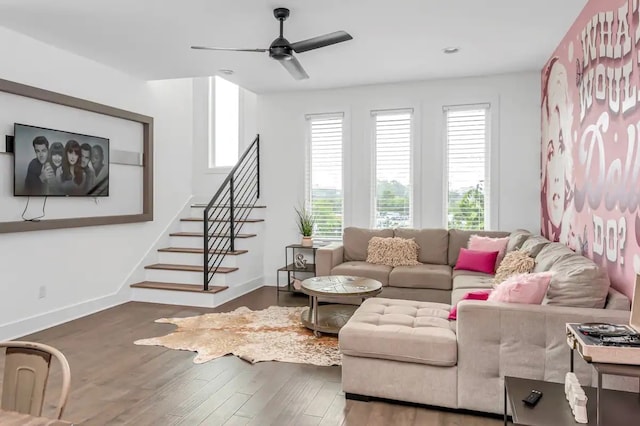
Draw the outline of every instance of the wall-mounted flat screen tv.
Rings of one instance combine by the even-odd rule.
[[[76,196],[103,197],[109,195],[109,139],[93,136],[15,123],[14,128],[14,196]]]

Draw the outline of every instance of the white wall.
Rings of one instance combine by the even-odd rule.
[[[275,283],[275,270],[284,263],[284,246],[299,241],[294,220],[294,207],[304,200],[304,163],[307,134],[305,114],[336,112],[345,112],[345,226],[370,226],[371,150],[370,110],[414,107],[414,113],[421,174],[415,182],[422,199],[415,220],[417,227],[443,227],[443,196],[444,148],[442,106],[486,102],[492,103],[492,192],[497,210],[492,229],[511,230],[522,227],[535,231],[539,231],[539,184],[540,92],[539,73],[522,73],[484,77],[369,86],[330,90],[258,95],[258,124],[262,148],[261,167],[263,202],[267,205],[266,220],[265,261],[265,278],[269,284]]]
[[[145,223],[31,232],[0,234],[0,339],[19,336],[43,328],[128,300],[128,289],[121,286],[139,261],[191,194],[191,171],[193,135],[192,80],[161,81],[149,83],[135,79],[100,64],[55,48],[0,27],[0,58],[0,78],[34,86],[153,116],[155,120],[154,221]],[[46,298],[38,298],[40,286],[46,286]],[[7,204],[0,201],[0,210],[7,208]]]

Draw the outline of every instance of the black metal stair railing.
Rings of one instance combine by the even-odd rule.
[[[204,210],[204,290],[209,291],[209,285],[228,252],[235,251],[235,241],[245,221],[254,207],[260,195],[260,179],[259,134],[242,155]]]

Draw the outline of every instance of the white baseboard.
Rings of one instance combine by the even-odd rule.
[[[12,340],[86,316],[134,300],[129,293],[121,291],[115,294],[83,302],[75,305],[52,311],[0,326],[0,341]],[[207,307],[215,307],[255,290],[263,286],[263,277],[258,277],[241,285],[235,286],[213,296],[214,302],[205,302]],[[167,300],[156,300],[151,303],[172,303]],[[171,292],[163,291],[163,296]],[[191,306],[202,306],[197,303]],[[182,304],[189,305],[183,302]]]
[[[87,301],[81,303],[27,318],[0,326],[0,341],[12,340],[24,336],[64,323],[128,302],[129,298],[125,295],[118,293]]]

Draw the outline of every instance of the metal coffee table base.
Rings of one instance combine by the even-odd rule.
[[[343,275],[310,277],[301,283],[301,291],[310,297],[310,306],[301,314],[301,320],[305,326],[313,330],[316,337],[323,333],[337,334],[353,314],[357,307],[352,305],[334,304],[318,306],[318,297],[341,298],[350,298],[356,301],[375,296],[382,291],[382,284],[378,281],[369,278]]]
[[[345,325],[358,307],[354,305],[331,304],[318,306],[316,297],[312,297],[311,306],[303,311],[301,315],[301,321],[306,327],[314,331],[314,335],[318,336],[322,333],[333,334],[338,334],[339,330]]]

